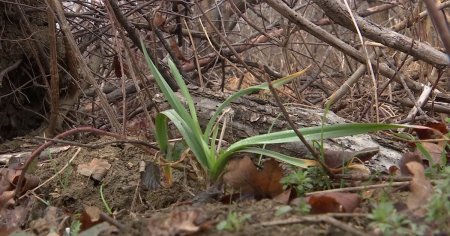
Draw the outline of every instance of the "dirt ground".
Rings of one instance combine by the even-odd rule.
[[[203,198],[206,188],[205,182],[201,183],[192,175],[179,169],[174,172],[174,184],[168,188],[162,179],[162,186],[155,190],[145,190],[141,184],[140,162],[155,161],[155,154],[150,155],[139,148],[129,144],[115,144],[97,148],[89,148],[72,146],[65,150],[55,154],[40,156],[41,161],[31,174],[38,176],[41,182],[45,184],[27,196],[38,199],[32,204],[33,212],[27,222],[31,222],[47,217],[49,207],[55,207],[69,219],[63,224],[67,226],[81,215],[87,206],[95,207],[106,213],[106,203],[111,210],[114,221],[124,227],[123,231],[111,230],[112,234],[125,235],[184,235],[192,233],[204,235],[345,235],[350,233],[329,224],[324,223],[320,220],[311,220],[312,222],[289,223],[289,219],[294,219],[302,214],[293,211],[283,214],[276,213],[285,205],[269,199],[257,200],[241,200],[225,204],[218,200]],[[83,164],[91,162],[94,158],[105,160],[111,165],[101,182],[80,174],[77,170]],[[247,218],[239,222],[239,229],[231,231],[217,229],[216,225],[227,218],[230,212]],[[365,221],[353,216],[349,224],[356,228],[363,228]],[[4,151],[13,151],[11,148],[16,141],[2,144],[0,149]],[[101,138],[88,144],[93,145],[113,140],[110,138]],[[30,223],[25,228],[36,233],[36,228]],[[105,202],[101,200],[100,191],[102,185]],[[27,146],[22,144],[22,148],[15,147],[14,152]],[[344,216],[343,221],[348,221]]]

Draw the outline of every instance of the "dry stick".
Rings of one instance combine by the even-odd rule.
[[[0,88],[2,85],[3,77],[9,73],[10,72],[17,68],[18,68],[18,66],[22,63],[23,59],[20,59],[16,61],[16,62],[2,70],[1,72],[0,70]]]
[[[65,165],[56,173],[52,176],[46,180],[44,182],[33,189],[30,191],[34,192],[38,189],[45,185],[53,179],[55,178],[63,172],[72,162],[79,153],[81,151],[81,147],[79,147],[75,153]]]
[[[431,46],[421,42],[416,41],[413,39],[404,35],[383,27],[378,26],[359,16],[355,16],[354,18],[363,36],[377,42],[397,50],[408,54],[428,63],[436,67],[441,68],[450,65],[450,58],[444,53]],[[342,2],[335,0],[313,0],[325,13],[325,14],[333,19],[333,21],[346,28],[352,31],[356,31],[351,18]],[[411,43],[414,43],[414,47],[410,47]]]
[[[357,181],[375,181],[373,180],[382,181],[395,181],[400,182],[407,181],[411,181],[412,177],[408,176],[398,176],[384,175],[380,175],[370,176],[359,174],[336,174],[335,177],[341,179],[345,179]]]
[[[57,128],[58,118],[60,107],[60,96],[58,68],[57,52],[56,29],[55,15],[52,9],[54,9],[54,1],[49,1],[50,8],[47,10],[48,18],[49,34],[49,38],[50,46],[49,44],[50,52],[50,77],[51,75],[50,84],[50,88],[51,110],[49,119],[48,130],[49,135],[53,136]]]
[[[129,72],[137,92],[139,94],[143,94],[143,93],[136,78],[137,77],[136,73],[137,69],[136,67],[137,63],[131,56],[131,51],[126,39],[125,35],[118,21],[117,17],[114,12],[109,1],[106,1],[106,5],[108,10],[111,14],[111,19],[113,22],[112,26],[116,25],[117,30],[122,38],[122,42],[125,49],[125,54],[127,61],[128,68],[130,68]],[[138,98],[141,103],[144,114],[153,133],[156,130],[155,125],[148,111],[146,106],[145,97],[141,95],[139,95]],[[151,98],[150,93],[147,88],[144,90],[148,98]],[[123,123],[125,128],[125,122],[126,114],[124,111],[124,118]],[[142,79],[142,76],[138,76],[143,84],[146,82]],[[124,97],[126,97],[124,91],[123,93]],[[148,99],[152,102],[153,103],[152,99]],[[125,102],[124,105],[125,107]],[[124,134],[125,136],[125,131]]]
[[[201,67],[199,62],[199,58],[197,50],[194,39],[193,38],[191,32],[185,19],[183,19],[183,22],[185,26],[193,49],[193,53],[196,67],[197,67],[197,71],[199,80],[200,87],[204,87],[203,77],[202,74]]]
[[[306,31],[317,38],[332,46],[346,54],[347,54],[359,62],[365,64],[366,60],[365,56],[360,53],[357,49],[337,38],[325,30],[300,15],[289,7],[281,0],[265,0],[265,2],[275,10],[291,21],[297,24],[301,29]],[[400,81],[400,79],[393,69],[389,68],[386,64],[379,64],[379,65],[375,62],[371,61],[374,67],[378,69],[382,75],[389,78],[394,77],[395,81]],[[421,84],[417,82],[411,80],[407,80],[408,86],[415,90],[419,90],[421,88]]]
[[[406,119],[413,119],[413,117],[415,117],[421,108],[428,99],[432,91],[432,87],[425,85],[422,93],[417,101],[415,105],[411,110],[407,116]]]
[[[417,104],[414,95],[407,85],[403,77],[404,76],[400,76],[400,80],[401,84],[404,88],[409,99],[414,103],[415,103],[416,113],[418,112],[422,115],[426,115],[423,110],[422,110],[420,105]],[[395,67],[388,59],[387,62],[391,67]],[[401,65],[402,67],[406,61],[406,57],[407,58],[405,55],[405,59]],[[424,85],[423,88],[424,92],[428,86]],[[411,47],[413,47],[414,43],[413,44],[412,42]],[[430,90],[428,95],[430,94],[432,90]],[[401,67],[400,68],[395,71],[399,71]],[[385,53],[383,52],[382,52],[383,54]],[[385,56],[387,57],[386,54]]]
[[[63,11],[61,2],[57,0],[50,0],[54,2],[54,10],[58,18],[61,29],[64,35],[67,40],[68,46],[72,49],[74,57],[76,58],[72,58],[76,65],[74,65],[79,75],[95,88],[97,95],[100,99],[100,103],[106,114],[113,128],[117,131],[121,131],[121,126],[116,117],[112,108],[109,104],[107,99],[105,95],[101,90],[96,81],[91,71],[83,59],[80,51],[76,43],[72,33],[69,25]]]
[[[410,181],[407,181],[403,182],[395,182],[391,183],[377,184],[364,186],[350,187],[334,189],[325,190],[312,192],[306,193],[305,196],[310,196],[320,194],[333,193],[337,192],[352,191],[358,191],[372,189],[388,187],[392,186],[393,187],[406,186],[410,184]]]
[[[26,173],[28,169],[33,162],[39,155],[39,154],[47,148],[55,143],[55,141],[50,141],[43,144],[34,150],[30,155],[22,168],[22,172],[17,183],[17,184],[15,191],[16,198],[21,192],[21,188],[23,187],[24,179]],[[55,139],[60,139],[70,135],[75,134],[81,132],[88,132],[115,137],[115,138],[122,139],[122,135],[97,129],[92,127],[78,127],[80,128],[75,128],[64,132],[55,136]]]
[[[398,31],[411,26],[412,24],[413,23],[423,18],[428,15],[428,13],[427,11],[423,11],[419,13],[417,17],[411,20],[410,19],[406,19],[401,22],[397,24],[392,27],[392,30],[397,31]],[[448,1],[438,5],[437,7],[440,11],[442,9],[450,6],[450,1]]]
[[[56,143],[60,143],[65,144],[82,147],[88,148],[92,148],[94,149],[104,147],[104,146],[119,143],[129,143],[133,145],[139,145],[154,149],[159,150],[159,147],[150,143],[145,141],[135,140],[128,140],[130,139],[123,140],[123,139],[104,142],[100,143],[92,144],[86,144],[77,142],[58,139],[52,138],[39,137],[35,137],[35,139],[48,141],[52,141]]]
[[[115,226],[119,229],[120,232],[125,232],[126,228],[125,225],[122,224],[118,222],[118,221],[107,214],[103,212],[100,212],[100,219],[102,219],[107,222]]]
[[[361,42],[361,45],[365,54],[367,67],[369,73],[372,80],[374,93],[373,96],[375,104],[376,122],[377,123],[379,123],[379,103],[378,105],[377,83],[374,72],[374,70],[371,63],[371,59],[368,52],[364,39],[361,33],[361,30],[356,21],[356,19],[351,9],[347,0],[344,0],[345,6],[350,16],[352,24],[354,25],[356,32]]]
[[[219,37],[226,45],[228,48],[234,55],[245,68],[246,70],[252,74],[255,78],[259,78],[259,77],[244,61],[240,56],[238,53],[225,37],[224,37],[214,24],[209,17],[207,17],[205,12],[197,1],[196,0],[196,4],[200,11],[205,17],[205,18],[214,31]],[[240,83],[241,85],[241,80]]]
[[[309,144],[301,133],[295,126],[295,125],[292,121],[289,116],[289,114],[282,103],[276,91],[272,85],[272,83],[267,75],[265,75],[269,88],[277,104],[286,120],[291,128],[296,134],[301,141],[312,155],[317,162],[323,167],[329,176],[334,176],[334,174],[330,168],[324,164],[319,155],[317,151]]]
[[[267,33],[263,30],[261,29],[249,19],[248,18],[246,15],[241,12],[235,4],[233,0],[228,0],[228,1],[230,5],[233,9],[235,13],[236,13],[246,22],[253,28],[260,33],[265,36],[271,39],[277,43],[278,44],[282,43],[276,38]]]
[[[439,11],[435,1],[433,0],[424,0],[424,1],[429,13],[429,16],[431,19],[435,28],[439,35],[443,44],[447,51],[447,53],[450,53],[450,32],[448,28],[448,23],[445,18],[443,12]]]
[[[378,91],[378,96],[380,96],[389,85],[398,75],[401,84],[401,80],[402,76],[400,73],[401,67],[402,69],[405,64],[409,55],[407,54],[405,54],[405,56],[400,65],[401,66],[396,67],[396,69],[393,76],[392,77],[388,77],[389,79],[388,81],[381,86],[380,91]],[[369,101],[369,105],[365,107],[365,108],[358,119],[360,121],[362,118],[368,111],[372,105],[372,101]],[[411,46],[413,46],[412,44]],[[397,82],[399,82],[398,80]]]
[[[358,80],[363,76],[366,71],[367,66],[365,65],[367,64],[361,64],[353,74],[345,81],[343,85],[330,96],[324,106],[329,107],[342,98]],[[371,60],[374,58],[375,54],[372,54],[369,56]]]
[[[268,222],[264,222],[260,223],[260,225],[265,226],[273,226],[282,225],[295,224],[305,222],[316,222],[314,223],[322,222],[330,224],[339,228],[343,230],[359,236],[364,235],[371,235],[366,232],[363,232],[359,230],[354,228],[349,225],[337,220],[330,215],[326,214],[328,215],[315,215],[298,217],[272,221]]]
[[[112,9],[120,24],[125,30],[128,34],[128,36],[136,47],[142,52],[144,50],[141,46],[140,39],[138,34],[127,19],[126,17],[121,11],[117,3],[117,0],[109,0],[107,1],[105,0],[103,1],[110,4]],[[156,66],[165,79],[166,81],[172,89],[177,90],[178,86],[173,78],[168,75],[165,70],[162,69],[160,64],[152,54],[153,53],[149,53],[149,55],[150,59],[154,62]],[[149,52],[153,51],[146,47],[145,49]]]

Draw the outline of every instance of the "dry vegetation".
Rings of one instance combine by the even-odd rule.
[[[0,161],[3,166],[0,173],[0,236],[20,229],[31,235],[63,234],[63,230],[70,230],[70,234],[167,235],[204,234],[321,235],[333,233],[395,235],[429,235],[450,233],[450,188],[447,150],[450,78],[448,71],[450,34],[447,25],[449,2],[436,3],[432,1],[289,0],[117,1],[0,0]],[[173,107],[156,82],[143,55],[145,49],[171,90],[178,91],[180,86],[168,65],[172,59],[192,95],[202,129],[218,105],[233,92],[288,76],[307,68],[307,72],[280,88],[252,93],[237,100],[218,119],[216,135],[220,141],[210,144],[218,150],[246,137],[292,128],[281,113],[285,107],[272,96],[278,94],[296,126],[303,127],[341,123],[383,123],[425,125],[378,134],[326,140],[323,147],[314,142],[313,153],[322,154],[322,162],[317,158],[307,164],[315,167],[302,169],[267,158],[245,154],[234,155],[219,179],[211,179],[208,171],[189,150],[174,125],[170,125],[171,146],[163,151],[157,140],[155,118],[158,113]],[[302,145],[286,146],[268,145],[269,150],[303,158],[312,150]],[[177,93],[180,100],[189,105],[187,94]],[[328,111],[328,118],[321,120]]]

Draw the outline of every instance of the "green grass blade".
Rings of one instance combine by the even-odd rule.
[[[245,89],[243,89],[233,94],[229,97],[222,103],[220,105],[212,116],[208,123],[204,133],[204,138],[210,137],[212,128],[217,119],[222,112],[229,104],[237,99],[242,96],[261,90],[265,90],[269,89],[267,82],[260,85],[252,86]],[[303,74],[309,67],[305,69],[287,76],[272,82],[273,87],[277,88],[291,81],[297,77]]]
[[[172,121],[179,131],[195,156],[204,169],[209,170],[214,163],[210,163],[209,154],[209,148],[207,143],[205,143],[201,136],[196,135],[195,131],[193,131],[191,126],[174,110],[170,109],[159,113],[162,114]]]
[[[363,134],[384,130],[403,128],[428,128],[421,126],[406,125],[392,124],[357,124],[352,123],[348,124],[339,124],[302,128],[298,130],[304,135],[306,140],[319,140],[322,136],[324,139]],[[287,130],[285,131],[273,132],[273,133],[254,136],[241,140],[231,145],[227,150],[238,150],[250,146],[262,144],[267,144],[286,143],[300,141],[293,130]]]
[[[142,46],[143,50],[144,56],[147,62],[149,68],[154,77],[154,78],[169,104],[170,104],[172,108],[180,114],[180,116],[184,118],[189,116],[189,114],[184,107],[181,102],[176,96],[174,92],[162,76],[150,58],[143,43],[143,41],[141,41]],[[194,125],[193,122],[187,122],[191,124],[189,125]]]
[[[302,168],[307,168],[313,166],[317,166],[318,164],[316,161],[308,159],[302,159],[289,156],[273,151],[265,149],[255,147],[251,147],[249,148],[242,149],[238,152],[244,152],[258,154],[266,156],[271,157],[280,161],[283,162]]]
[[[195,128],[199,130],[199,132],[201,132],[196,111],[195,106],[193,100],[185,83],[183,79],[182,80],[182,76],[174,63],[171,59],[168,59],[168,64],[172,74],[174,77],[179,87],[182,94],[186,100],[187,105],[188,105],[191,116],[194,122],[194,124],[197,124]]]
[[[155,119],[155,124],[156,128],[155,137],[157,143],[158,143],[160,150],[163,154],[167,154],[168,148],[169,146],[168,135],[167,116],[164,115],[160,113],[158,113]]]

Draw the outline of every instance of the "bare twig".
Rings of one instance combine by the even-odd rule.
[[[277,104],[290,127],[296,134],[301,141],[312,155],[314,158],[330,176],[334,176],[334,174],[332,170],[326,165],[325,164],[320,157],[318,152],[309,144],[301,133],[295,126],[295,125],[292,121],[289,116],[289,114],[282,103],[275,89],[272,85],[272,83],[268,76],[265,76],[267,82],[270,90]]]

